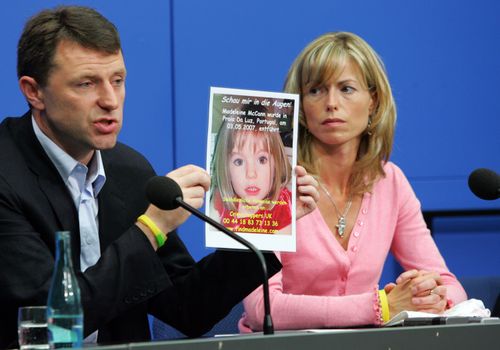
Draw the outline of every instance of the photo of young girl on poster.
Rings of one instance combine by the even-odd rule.
[[[264,234],[290,234],[292,215],[291,211],[292,197],[290,189],[291,183],[291,166],[280,135],[279,128],[258,129],[257,125],[273,124],[272,119],[267,118],[268,110],[264,105],[246,105],[241,108],[245,116],[240,122],[222,122],[216,141],[211,169],[212,177],[212,185],[210,205],[212,209],[211,216],[233,232],[238,232]]]
[[[297,176],[293,170],[297,164],[297,132],[299,101],[299,95],[277,92],[233,89],[212,87],[210,91],[209,122],[207,142],[207,170],[211,178],[211,186],[207,194],[205,211],[207,215],[262,250],[283,251],[295,251],[296,239],[296,206]],[[245,249],[242,245],[207,223],[205,233],[207,247]]]

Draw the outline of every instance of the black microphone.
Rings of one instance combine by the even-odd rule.
[[[151,203],[161,209],[166,210],[170,210],[175,209],[180,206],[193,214],[205,222],[216,228],[233,239],[237,241],[255,253],[261,263],[263,274],[264,317],[263,326],[263,334],[274,334],[274,329],[270,309],[269,291],[267,265],[264,257],[261,251],[257,249],[254,245],[236,234],[195,208],[186,203],[183,199],[182,191],[178,184],[169,177],[159,176],[155,176],[148,180],[146,187],[146,196]]]
[[[495,171],[488,169],[484,168],[480,168],[475,170],[469,175],[468,182],[469,187],[472,192],[478,197],[485,200],[494,200],[500,198],[500,176]]]

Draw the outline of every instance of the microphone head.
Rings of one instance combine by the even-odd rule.
[[[154,205],[161,209],[165,210],[169,210],[176,209],[179,205],[177,198],[183,199],[182,191],[179,185],[172,179],[168,177],[162,176],[155,176],[148,180],[146,187],[146,195],[148,200]]]
[[[485,200],[494,200],[499,198],[500,194],[500,176],[495,172],[491,170],[484,168],[480,168],[475,170],[469,175],[468,182],[469,187],[472,192],[478,197]]]

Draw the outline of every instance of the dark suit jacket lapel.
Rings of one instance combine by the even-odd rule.
[[[20,126],[16,131],[17,134],[15,140],[24,156],[27,161],[28,166],[38,179],[40,187],[50,204],[59,223],[61,230],[66,230],[71,231],[73,257],[80,257],[80,240],[78,219],[78,215],[73,201],[64,183],[57,170],[45,152],[35,136],[31,123],[31,112],[28,112],[19,120]],[[79,269],[79,259],[74,259],[77,268]]]
[[[113,169],[112,164],[107,157],[103,156],[103,161],[106,177],[106,182],[98,195],[99,205],[99,212],[98,216],[99,220],[99,234],[101,251],[105,250],[108,245],[118,238],[127,229],[124,225],[124,220],[126,209],[125,201],[122,196],[123,189],[120,187],[119,180],[120,176],[113,175]]]
[[[20,126],[16,131],[16,141],[26,160],[29,167],[38,179],[41,188],[48,200],[60,225],[60,230],[69,230],[72,234],[72,245],[73,257],[80,257],[80,238],[78,216],[73,200],[57,170],[45,152],[35,136],[31,123],[31,112],[27,112],[19,121]],[[113,175],[112,151],[108,151],[102,156],[107,180],[98,196],[99,204],[99,231],[101,252],[125,230],[122,214],[126,211],[125,202],[121,195],[122,191],[119,182],[120,176]],[[80,260],[75,258],[74,262],[76,268],[80,269]]]

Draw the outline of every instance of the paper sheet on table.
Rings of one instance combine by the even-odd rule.
[[[485,308],[484,304],[481,300],[475,299],[471,299],[464,301],[447,310],[442,314],[436,314],[414,311],[403,311],[394,316],[394,317],[383,325],[387,327],[402,324],[405,319],[428,317],[426,318],[443,317],[443,316],[450,317],[490,317],[491,313],[489,309]]]

